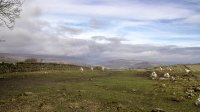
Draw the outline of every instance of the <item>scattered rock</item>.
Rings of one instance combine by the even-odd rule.
[[[159,80],[166,80],[166,78],[162,77],[160,77]]]
[[[195,91],[192,89],[187,89],[186,93],[187,92],[192,93]]]
[[[74,102],[76,103],[71,103],[69,104],[69,108],[73,108],[76,109],[80,107],[79,103]]]
[[[170,77],[169,73],[165,73],[164,76],[166,78],[170,78]]]
[[[138,91],[135,89],[130,90],[133,92],[134,92]]]
[[[13,98],[12,97],[11,101],[15,101],[17,99]]]
[[[161,87],[166,87],[166,84],[162,84]]]
[[[200,106],[200,96],[195,102],[196,107],[197,106]]]
[[[197,87],[193,90],[196,92],[200,92],[200,87]]]
[[[194,80],[191,78],[186,79],[189,81],[190,81]]]
[[[57,92],[58,92],[62,91],[58,89]]]
[[[34,94],[33,92],[24,92],[25,97],[26,96],[30,96]]]
[[[177,80],[175,78],[175,77],[172,76],[171,79],[173,81]]]
[[[187,97],[187,98],[191,98],[195,96],[194,91],[194,89],[190,89],[192,88],[188,89],[187,89],[185,93],[186,93]]]
[[[192,93],[191,93],[190,93],[187,95],[192,97],[196,95]]]
[[[151,111],[152,112],[166,112],[164,110],[159,108],[156,108]]]
[[[157,72],[152,72],[152,74],[150,76],[153,80],[157,78],[159,76],[155,73]]]
[[[92,77],[91,79],[90,77],[89,81],[93,81]]]
[[[55,108],[51,105],[44,105],[41,107],[41,111],[46,112],[52,112],[54,109]]]

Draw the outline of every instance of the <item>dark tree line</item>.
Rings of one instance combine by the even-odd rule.
[[[20,0],[0,0],[0,26],[5,26],[11,29],[11,27],[12,29],[15,23],[15,19],[19,17],[21,11],[21,7],[23,2]]]

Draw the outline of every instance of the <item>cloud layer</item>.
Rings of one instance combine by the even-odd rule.
[[[23,12],[20,19],[17,20],[14,30],[2,29],[0,31],[0,40],[5,40],[5,42],[0,42],[0,52],[11,53],[42,54],[46,55],[65,56],[77,57],[77,58],[85,60],[85,62],[95,63],[107,60],[118,59],[137,59],[149,61],[179,63],[195,63],[200,62],[200,6],[199,8],[200,1],[196,0],[191,1],[165,0],[159,2],[155,0],[133,0],[135,1],[127,0],[78,0],[53,0],[50,2],[46,0],[35,0],[31,1],[26,1],[23,6]]]

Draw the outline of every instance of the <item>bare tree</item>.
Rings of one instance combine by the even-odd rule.
[[[21,7],[23,2],[20,0],[0,0],[0,26],[5,26],[11,29],[11,27],[12,29],[15,23],[15,19],[19,17],[21,11]]]

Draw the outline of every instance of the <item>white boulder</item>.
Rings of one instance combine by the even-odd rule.
[[[152,72],[150,76],[152,79],[155,79],[159,76],[155,73],[157,72]]]
[[[160,68],[161,72],[163,69],[161,66]]]
[[[169,73],[165,73],[164,76],[166,78],[170,78],[170,77]]]
[[[106,68],[102,66],[102,71],[106,70],[104,69]]]
[[[95,68],[91,67],[91,71],[95,70],[93,69]]]
[[[186,73],[188,73],[192,70],[187,69],[185,69]]]
[[[80,70],[82,73],[84,71],[83,67],[81,67]]]

